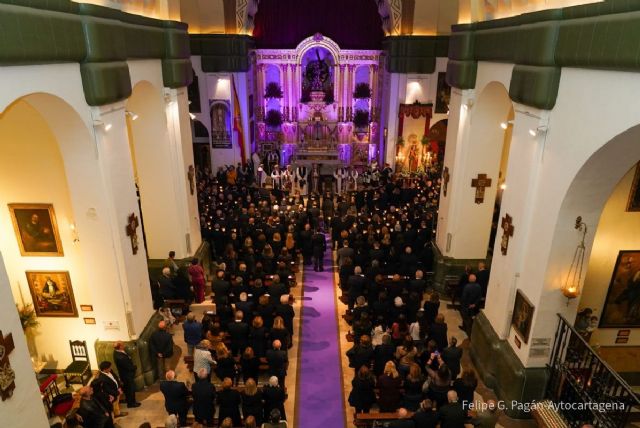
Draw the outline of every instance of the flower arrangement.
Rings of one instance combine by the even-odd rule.
[[[371,98],[371,89],[368,83],[363,82],[357,84],[354,91],[353,96],[354,99],[367,99]]]
[[[20,308],[17,304],[16,307],[19,315],[23,330],[27,330],[29,328],[34,328],[38,326],[39,322],[32,304],[29,303]]]
[[[265,89],[265,98],[282,98],[283,94],[282,90],[280,86],[277,82],[271,82],[269,83],[268,83]]]
[[[368,111],[359,109],[355,111],[353,118],[353,122],[357,129],[358,128],[365,128],[368,126],[369,122],[369,113]]]
[[[279,110],[272,109],[267,112],[265,119],[265,123],[270,127],[273,128],[277,128],[283,123],[283,119],[282,114]]]

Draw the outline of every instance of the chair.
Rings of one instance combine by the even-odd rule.
[[[86,341],[69,341],[73,361],[64,371],[64,375],[66,387],[68,387],[73,379],[79,378],[82,385],[85,386],[92,376]]]
[[[40,390],[43,401],[48,412],[49,417],[57,416],[64,417],[73,406],[74,400],[71,394],[61,394],[57,385],[57,375],[53,374],[46,379],[40,386]]]

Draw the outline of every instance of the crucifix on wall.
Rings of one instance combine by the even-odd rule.
[[[471,185],[476,188],[475,195],[475,203],[480,204],[484,202],[485,188],[491,187],[492,179],[488,178],[486,174],[478,174],[477,178],[472,179]]]
[[[137,254],[139,246],[138,242],[137,229],[139,225],[138,217],[132,212],[128,218],[128,221],[126,229],[127,236],[129,236],[131,240],[132,251],[134,255]]]
[[[506,255],[508,250],[509,241],[510,237],[512,237],[514,233],[514,227],[512,223],[512,218],[509,214],[505,214],[501,221],[501,228],[503,229],[503,233],[501,243],[501,251],[502,255]]]
[[[443,174],[443,193],[446,198],[447,195],[448,183],[450,179],[449,167],[444,167]]]
[[[9,355],[15,348],[11,332],[5,337],[0,330],[0,396],[3,401],[11,397],[16,386],[15,383],[15,373],[10,364]]]

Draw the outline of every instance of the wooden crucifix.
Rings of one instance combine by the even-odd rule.
[[[5,337],[0,330],[0,396],[3,402],[12,396],[15,388],[15,373],[10,364],[9,355],[15,348],[11,332]]]
[[[450,179],[449,167],[444,167],[443,174],[443,193],[446,198],[447,195],[448,183]]]
[[[512,237],[514,233],[514,227],[512,223],[512,218],[509,214],[505,214],[501,221],[501,228],[503,229],[503,233],[501,243],[501,251],[502,255],[506,255],[508,250],[509,241],[510,237]]]
[[[478,174],[477,178],[472,179],[471,185],[476,188],[475,195],[475,203],[480,204],[484,202],[485,188],[491,187],[492,179],[488,178],[486,174]]]
[[[126,229],[127,236],[129,236],[131,240],[132,249],[133,255],[137,254],[139,246],[138,243],[137,229],[139,225],[138,217],[132,212],[128,218],[128,221]]]

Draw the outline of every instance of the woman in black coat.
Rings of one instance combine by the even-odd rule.
[[[242,371],[243,380],[246,384],[249,379],[258,379],[260,362],[258,357],[254,353],[253,349],[251,347],[247,347],[244,352],[240,360],[240,363]]]
[[[381,412],[395,412],[400,407],[401,401],[401,395],[400,390],[402,383],[400,376],[397,371],[394,362],[389,360],[385,366],[383,374],[379,377],[377,383],[379,390],[378,406],[379,406]]]
[[[228,417],[233,420],[233,426],[241,426],[242,420],[240,413],[241,399],[240,393],[232,388],[233,383],[230,378],[225,378],[222,384],[223,390],[218,394],[217,399],[219,410],[218,420],[221,421]]]
[[[375,387],[375,379],[370,372],[367,366],[361,366],[358,371],[356,376],[352,381],[352,390],[348,399],[350,405],[355,408],[355,413],[368,413],[373,404],[376,402],[376,398],[374,389]]]
[[[434,340],[436,343],[439,351],[441,352],[448,346],[447,331],[447,325],[444,320],[444,316],[442,314],[438,314],[435,319],[435,321],[430,327],[428,336],[430,340]]]
[[[359,369],[363,366],[369,367],[374,355],[374,350],[371,344],[371,340],[368,335],[364,335],[360,337],[360,343],[357,344],[348,351],[347,352],[347,356],[349,359],[349,366],[357,370],[355,371],[359,373]]]
[[[260,358],[265,356],[266,350],[267,332],[264,326],[264,319],[259,315],[254,317],[250,331],[249,338],[249,345],[253,350],[256,357]]]
[[[262,394],[257,388],[256,382],[252,377],[246,381],[244,390],[241,394],[242,402],[242,411],[243,419],[245,419],[249,416],[253,416],[256,420],[256,425],[259,426],[262,424],[264,410]]]

